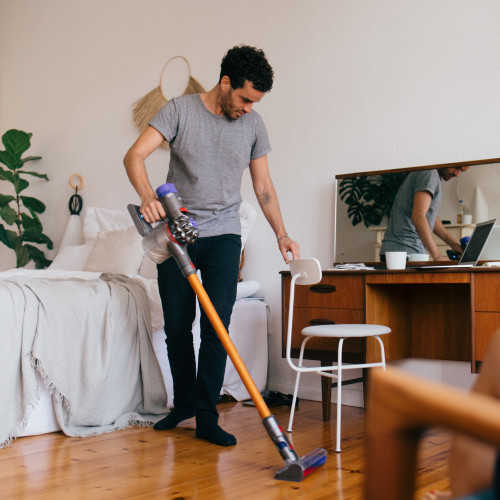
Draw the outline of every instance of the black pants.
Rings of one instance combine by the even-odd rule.
[[[173,380],[174,398],[174,407],[179,410],[196,413],[197,419],[218,421],[218,413],[216,407],[223,382],[227,355],[219,339],[205,313],[201,310],[200,328],[201,340],[198,356],[198,369],[197,373],[193,343],[192,326],[196,312],[196,296],[188,281],[181,273],[173,257],[158,266],[158,281],[164,316],[167,351]],[[227,330],[236,296],[241,247],[241,236],[232,234],[201,238],[186,248],[195,267],[200,270],[202,284]]]

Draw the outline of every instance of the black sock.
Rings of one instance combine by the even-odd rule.
[[[237,442],[235,436],[223,430],[218,424],[214,423],[209,425],[205,424],[201,424],[197,421],[196,430],[196,437],[207,440],[211,442],[220,446],[231,446],[236,445]]]
[[[195,416],[195,411],[183,410],[178,410],[174,407],[172,411],[164,418],[156,423],[153,427],[157,430],[167,430],[175,427],[182,421],[191,418]]]

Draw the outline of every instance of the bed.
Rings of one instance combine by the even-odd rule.
[[[163,318],[156,280],[156,267],[144,254],[141,241],[126,211],[89,207],[79,216],[71,215],[61,248],[50,267],[44,270],[16,269],[0,272],[0,306],[2,318],[2,348],[0,352],[0,377],[4,404],[0,414],[0,447],[8,446],[14,438],[62,430],[68,436],[89,436],[134,425],[150,425],[164,416],[172,403],[172,382],[164,341]],[[263,300],[258,282],[247,280],[239,283],[229,331],[233,341],[259,390],[265,390],[267,374],[268,307]],[[221,393],[242,401],[250,397],[229,358]],[[246,241],[255,217],[254,209],[244,202],[240,211],[242,226],[242,242]],[[193,328],[196,353],[199,345],[199,310]]]

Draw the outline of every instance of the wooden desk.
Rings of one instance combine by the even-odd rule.
[[[382,337],[388,361],[406,358],[416,358],[467,361],[471,362],[471,370],[474,374],[484,357],[490,338],[500,326],[500,269],[479,267],[436,270],[412,269],[401,271],[323,271],[322,281],[315,286],[296,286],[294,324],[292,336],[292,356],[297,358],[302,338],[301,329],[314,324],[337,323],[369,323],[387,325],[393,332]],[[351,339],[344,344],[344,359],[348,362],[369,362],[377,356],[378,348],[374,339]],[[336,359],[337,340],[332,339],[310,339],[304,358],[329,364]],[[282,271],[282,356],[285,357],[286,337],[288,318],[288,301],[291,277],[289,271]],[[322,378],[327,385],[323,387],[323,403],[330,398],[329,380]]]

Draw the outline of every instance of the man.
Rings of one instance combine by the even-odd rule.
[[[381,260],[385,262],[385,251],[405,251],[409,253],[423,253],[427,251],[433,260],[449,260],[439,250],[433,238],[432,232],[446,243],[456,252],[462,254],[462,249],[459,242],[450,234],[437,216],[442,198],[442,180],[447,181],[458,176],[469,167],[447,167],[431,170],[420,170],[412,172],[407,176],[398,191],[391,212],[380,252]]]
[[[126,154],[124,162],[128,176],[141,199],[140,210],[146,221],[153,222],[164,218],[166,214],[147,177],[145,159],[166,140],[171,150],[167,182],[175,183],[184,204],[193,215],[200,231],[199,239],[187,248],[194,265],[200,270],[203,284],[224,325],[227,329],[235,300],[241,248],[239,213],[241,181],[245,168],[249,167],[253,185],[260,207],[276,235],[278,246],[287,264],[289,251],[295,259],[299,257],[299,245],[286,234],[276,193],[269,174],[267,155],[271,148],[262,118],[252,108],[272,87],[273,71],[262,51],[247,45],[231,48],[222,60],[219,82],[208,92],[174,98],[162,108]],[[200,320],[201,338],[197,374],[191,329],[195,314],[196,297],[188,282],[181,274],[174,259],[168,259],[158,267],[158,280],[164,315],[167,350],[174,386],[174,408],[166,417],[155,425],[155,429],[169,429],[186,419],[196,416],[196,436],[222,446],[236,445],[236,438],[219,427],[216,406],[224,378],[226,353],[204,312]]]

